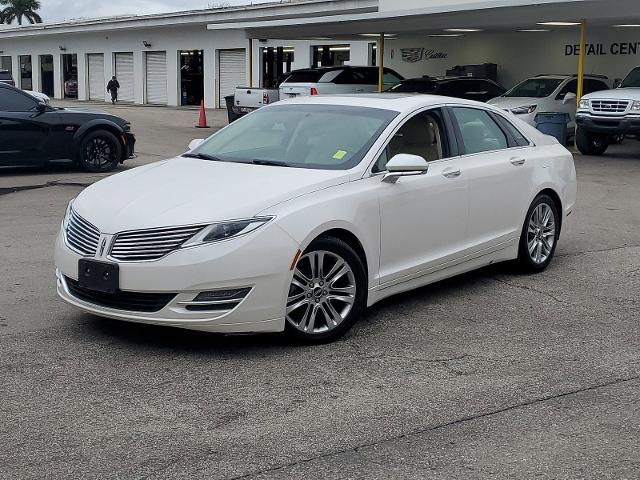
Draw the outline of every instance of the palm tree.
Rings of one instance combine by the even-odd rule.
[[[17,20],[18,24],[21,25],[25,17],[31,24],[38,23],[42,23],[42,18],[35,12],[42,6],[38,0],[0,0],[0,5],[6,5],[7,7],[3,10],[1,15],[3,23],[11,24],[15,20]]]

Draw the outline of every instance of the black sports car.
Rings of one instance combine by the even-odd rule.
[[[134,156],[135,137],[130,130],[130,124],[122,118],[101,112],[71,108],[56,108],[41,102],[17,88],[4,84],[0,84],[0,166],[25,166],[42,165],[59,160],[70,160],[89,172],[108,172],[128,158]]]
[[[434,77],[425,76],[425,77],[406,79],[387,90],[388,92],[403,93],[417,93],[441,95],[485,102],[501,95],[507,90],[493,80],[484,78],[464,77],[432,78]]]

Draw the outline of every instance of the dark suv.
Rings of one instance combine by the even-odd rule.
[[[55,108],[39,101],[33,97],[14,87],[0,83],[0,166],[16,166],[43,165],[55,160],[70,160],[89,172],[106,172],[112,170],[126,159],[134,156],[135,137],[130,130],[130,124],[122,118],[100,112],[78,109]]]
[[[505,93],[506,89],[494,81],[486,78],[460,77],[436,78],[428,77],[413,78],[404,80],[387,90],[388,92],[401,93],[416,93],[440,95],[484,102],[499,96]]]

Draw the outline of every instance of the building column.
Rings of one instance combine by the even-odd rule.
[[[145,58],[146,51],[134,50],[133,54],[134,68],[134,104],[145,104],[145,99],[146,73],[145,64],[146,56]]]
[[[39,92],[41,91],[41,58],[39,54],[35,54],[31,56],[32,74],[32,91]]]
[[[205,49],[203,53],[204,57],[204,95],[205,107],[210,108],[218,108],[217,101],[217,76],[216,78],[217,70],[217,49]]]
[[[64,87],[62,65],[62,55],[59,53],[53,53],[53,65],[54,87],[54,98],[60,99],[64,99]]]
[[[108,83],[115,74],[115,59],[113,51],[104,51],[104,74],[103,85],[104,101],[108,103],[111,102],[110,93],[106,92],[106,87]]]
[[[179,70],[180,66],[179,59],[179,54],[177,50],[171,51],[166,51],[167,67],[167,98],[169,106],[180,106],[180,77]]]
[[[87,53],[77,53],[77,70],[78,92],[78,100],[87,101],[89,96],[88,91],[88,70]]]

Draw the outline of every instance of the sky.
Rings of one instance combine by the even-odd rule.
[[[227,6],[249,4],[251,0],[118,0],[40,0],[42,7],[39,12],[44,22],[48,22],[75,18],[90,17],[101,17],[130,14],[146,14],[184,10],[207,8],[211,6]],[[254,1],[252,3],[262,3],[266,0]]]

